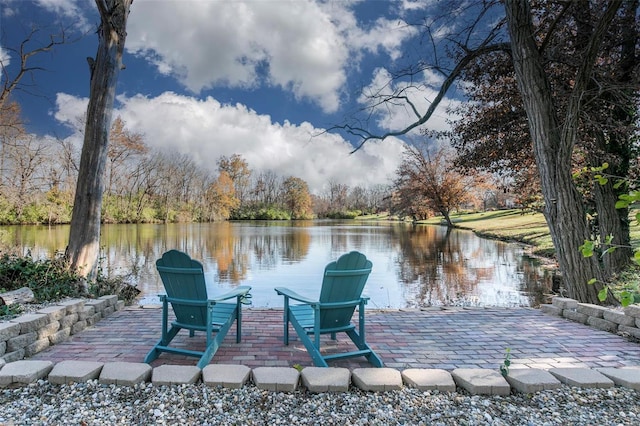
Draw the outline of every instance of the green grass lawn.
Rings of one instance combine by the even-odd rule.
[[[534,246],[534,253],[539,255],[548,256],[552,255],[554,250],[548,227],[543,215],[539,213],[524,213],[520,210],[512,209],[510,210],[500,210],[476,213],[466,213],[452,214],[451,219],[455,225],[465,229],[469,229],[481,236],[507,241],[519,241]],[[421,223],[441,223],[442,217],[435,217]]]

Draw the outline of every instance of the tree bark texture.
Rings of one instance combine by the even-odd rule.
[[[88,58],[91,75],[90,86],[90,95],[86,119],[86,126],[72,215],[67,256],[70,262],[70,266],[82,276],[91,279],[96,277],[99,248],[102,199],[104,186],[104,173],[107,156],[109,133],[117,79],[121,68],[126,35],[126,24],[132,0],[95,0],[100,13],[101,23],[98,29],[99,44],[95,59]]]
[[[599,303],[597,294],[601,284],[589,285],[588,281],[594,278],[601,283],[604,277],[597,256],[583,257],[579,248],[590,236],[583,199],[573,182],[571,165],[578,118],[579,102],[568,108],[566,117],[561,122],[553,102],[551,86],[545,72],[543,59],[535,42],[529,0],[505,0],[505,7],[510,34],[514,66],[519,89],[527,115],[533,144],[534,154],[540,175],[542,191],[545,203],[544,215],[549,226],[565,288],[569,297],[588,303]],[[577,73],[575,91],[583,90],[580,83],[590,71],[583,68]],[[579,99],[581,93],[573,93],[572,98]],[[615,302],[609,296],[608,303]]]

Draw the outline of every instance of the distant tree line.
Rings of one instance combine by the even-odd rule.
[[[305,180],[295,176],[283,176],[272,170],[254,171],[241,155],[222,156],[217,161],[217,172],[204,169],[189,155],[163,151],[149,147],[142,134],[129,131],[122,117],[116,117],[111,127],[101,220],[106,223],[205,222],[233,219],[280,220],[322,218],[350,218],[384,211],[418,220],[463,207],[477,209],[498,204],[486,201],[497,193],[495,189],[442,171],[451,168],[450,158],[439,152],[425,162],[427,151],[410,148],[404,163],[396,172],[396,181],[391,185],[353,186],[332,180],[327,182],[323,191],[312,194]],[[37,138],[25,132],[18,119],[20,110],[18,104],[13,105],[2,114],[0,128],[0,224],[65,224],[70,222],[80,153],[73,144],[66,140]],[[428,176],[444,178],[439,186],[429,186]],[[414,171],[411,164],[422,166]]]

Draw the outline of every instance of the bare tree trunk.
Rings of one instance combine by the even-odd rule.
[[[583,200],[573,182],[571,166],[572,154],[576,139],[576,131],[582,91],[586,86],[593,64],[589,62],[598,44],[597,31],[576,77],[576,81],[564,122],[560,121],[552,99],[552,91],[544,69],[543,60],[535,42],[529,0],[505,0],[505,6],[510,34],[514,66],[519,87],[528,119],[536,161],[539,170],[543,195],[545,202],[545,217],[550,229],[565,287],[569,296],[582,302],[599,303],[597,294],[601,284],[589,285],[588,281],[594,278],[600,282],[605,278],[597,257],[583,257],[579,248],[590,236]],[[619,2],[612,1],[605,19],[612,19],[611,9]],[[610,295],[607,303],[615,303]]]
[[[112,111],[118,74],[122,66],[122,58],[126,35],[126,24],[132,0],[95,0],[102,21],[98,30],[99,44],[95,60],[88,58],[91,73],[89,106],[87,110],[86,127],[71,222],[69,241],[66,254],[70,262],[70,266],[81,275],[90,279],[94,278],[97,272],[100,234],[101,210],[104,185],[104,175],[107,153]]]

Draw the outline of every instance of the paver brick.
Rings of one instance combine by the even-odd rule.
[[[67,315],[71,314],[76,313],[81,310],[84,306],[85,304],[85,300],[81,299],[70,299],[72,300],[63,301],[58,303],[59,307],[60,306],[66,307]]]
[[[153,369],[151,378],[151,382],[155,385],[161,386],[164,385],[168,386],[178,384],[193,384],[199,381],[201,374],[201,370],[195,366],[171,365],[163,365]]]
[[[553,375],[561,382],[571,386],[586,388],[608,388],[614,386],[614,382],[599,372],[589,368],[553,368],[548,371]]]
[[[576,300],[569,298],[558,297],[554,297],[552,300],[552,305],[564,310],[565,309],[576,309],[578,304]]]
[[[45,314],[24,314],[10,321],[14,323],[20,324],[20,333],[23,334],[34,332],[46,325],[50,320],[49,316]]]
[[[442,369],[404,369],[401,373],[404,383],[408,386],[417,388],[421,390],[437,390],[445,392],[453,392],[457,389],[455,383],[450,373]]]
[[[556,389],[560,387],[561,383],[555,376],[544,370],[532,368],[526,369],[512,369],[506,377],[506,379],[510,386],[519,392],[524,393],[534,393],[539,391]]]
[[[636,305],[634,304],[635,305],[630,305],[624,308],[624,310],[625,314],[631,316],[635,318],[640,318],[640,305]]]
[[[25,355],[25,350],[26,349],[22,348],[11,352],[5,352],[5,353],[2,357],[6,363],[9,363],[18,361],[23,359]]]
[[[620,325],[631,326],[635,326],[635,318],[631,316],[626,315],[622,312],[616,311],[609,309],[602,314],[604,319]]]
[[[0,341],[6,341],[10,339],[19,335],[20,333],[20,324],[9,322],[2,322],[0,325]]]
[[[403,384],[401,374],[398,370],[391,368],[357,368],[352,371],[352,380],[355,386],[365,391],[388,391],[401,389]]]
[[[50,346],[50,341],[48,337],[44,337],[46,338],[39,339],[25,347],[25,357],[29,358],[35,354],[42,351]]]
[[[574,310],[565,309],[562,313],[562,316],[573,321],[580,322],[578,323],[584,324],[586,323],[589,317],[588,315]]]
[[[38,339],[47,338],[52,335],[56,333],[60,328],[60,324],[59,321],[55,320],[51,322],[38,330],[37,331],[37,337]]]
[[[47,315],[50,319],[50,321],[58,321],[66,315],[66,307],[55,305],[51,306],[47,306],[37,311],[38,314],[43,314]]]
[[[345,368],[332,367],[328,368],[316,367],[307,367],[302,370],[301,375],[302,383],[309,391],[314,393],[327,392],[344,392],[348,391],[351,378],[351,373],[349,369]]]
[[[597,371],[598,371],[612,380],[616,385],[638,390],[640,390],[640,368],[636,367],[624,367],[620,368],[598,368]]]
[[[618,324],[615,323],[606,319],[590,316],[587,320],[587,324],[604,331],[615,333],[618,328]]]
[[[466,390],[473,395],[509,395],[511,391],[510,385],[500,373],[496,371],[488,369],[469,369],[457,368],[452,371],[452,376],[456,384]]]
[[[128,385],[132,385],[150,380],[152,371],[152,367],[144,363],[122,362],[114,362],[112,363],[105,363],[99,377],[99,382],[105,384]]]
[[[603,318],[605,312],[608,308],[592,304],[582,303],[578,303],[577,311],[585,314],[591,317]]]
[[[288,367],[259,367],[252,370],[252,376],[254,384],[260,389],[277,391],[290,392],[295,391],[298,385],[300,372],[297,369]]]
[[[12,352],[24,348],[30,344],[36,341],[38,336],[36,331],[25,334],[21,334],[8,340],[7,341],[7,351]]]
[[[46,377],[53,367],[53,363],[50,361],[22,360],[8,363],[0,370],[0,386],[5,387],[15,383],[26,384],[32,383],[38,380]]]
[[[93,380],[98,378],[105,363],[93,361],[74,361],[68,360],[57,363],[49,374],[48,377],[49,382],[53,384],[68,384],[74,382],[79,383]]]
[[[222,386],[222,387],[238,389],[245,385],[251,374],[251,369],[244,365],[220,364],[208,364],[202,371],[202,379],[205,384],[209,386]]]

